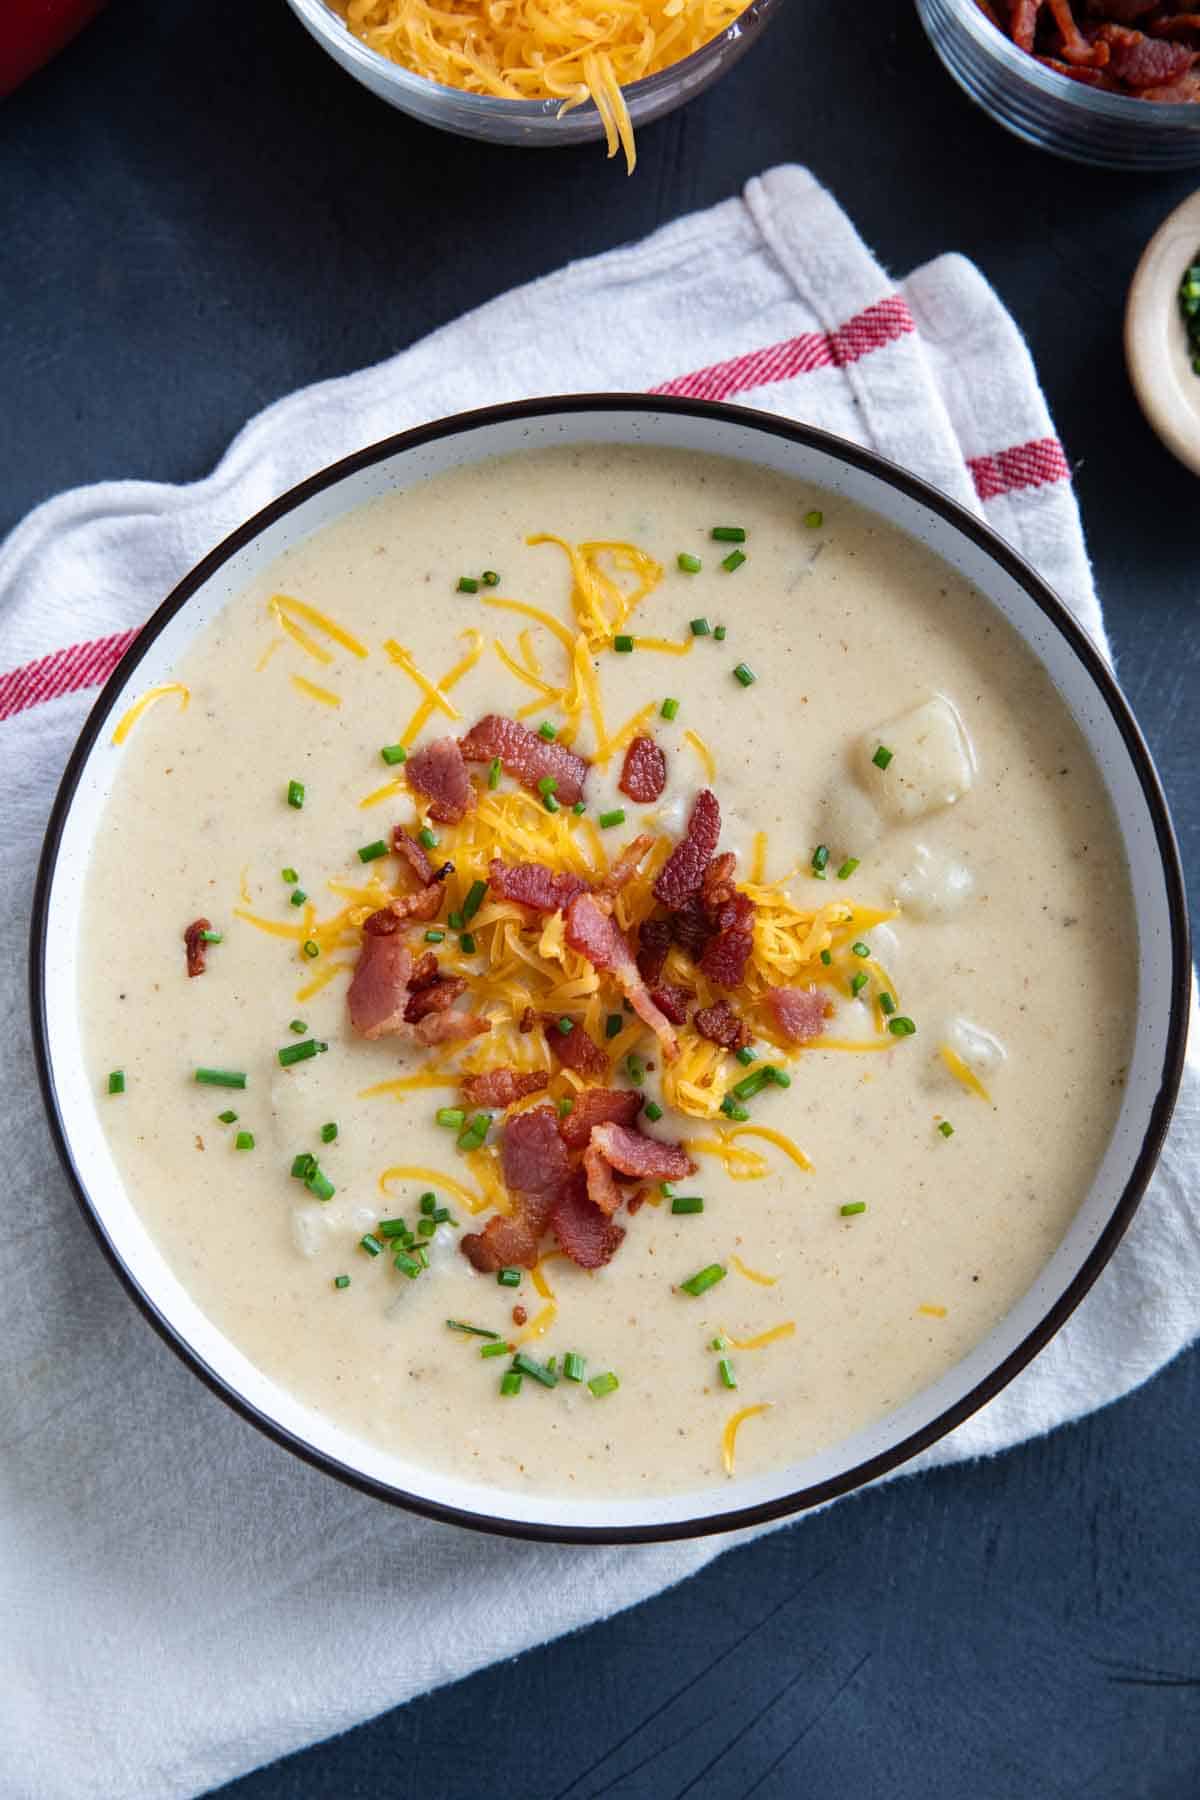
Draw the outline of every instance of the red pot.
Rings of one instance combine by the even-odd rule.
[[[65,46],[102,7],[104,0],[0,0],[0,97],[9,93]]]

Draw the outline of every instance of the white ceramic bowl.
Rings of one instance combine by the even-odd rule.
[[[1124,337],[1126,360],[1133,388],[1147,420],[1168,449],[1193,472],[1200,476],[1200,373],[1194,368],[1178,298],[1184,271],[1200,258],[1200,189],[1171,213],[1146,247],[1131,285],[1126,308]]]
[[[1091,1286],[1128,1224],[1159,1152],[1181,1071],[1188,997],[1188,933],[1177,851],[1159,784],[1136,725],[1096,650],[1037,576],[977,519],[899,469],[835,437],[751,411],[692,401],[604,396],[537,401],[489,409],[418,429],[354,455],[275,501],[214,550],[164,602],[118,667],[98,701],[72,757],[50,820],[36,894],[31,964],[35,1042],[52,1130],[85,1213],[127,1287],[166,1340],[229,1403],[286,1447],[368,1491],[441,1519],[511,1534],[579,1541],[642,1541],[730,1529],[797,1511],[874,1479],[930,1444],[998,1392],[1048,1340]],[[1104,776],[1128,856],[1136,909],[1140,998],[1129,1077],[1114,1133],[1093,1186],[1064,1239],[1029,1290],[998,1327],[950,1372],[886,1417],[827,1449],[762,1476],[668,1497],[542,1498],[475,1484],[362,1443],[270,1381],[207,1318],[171,1270],[134,1209],[106,1143],[80,1033],[77,998],[85,870],[121,754],[111,744],[111,722],[145,686],[171,678],[178,659],[215,613],[281,551],[370,499],[498,452],[588,442],[649,444],[717,453],[768,467],[856,502],[926,543],[972,582],[1030,646],[1075,718]]]

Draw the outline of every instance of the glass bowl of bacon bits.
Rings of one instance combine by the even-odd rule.
[[[932,44],[951,75],[975,102],[1019,138],[1072,160],[1123,170],[1173,169],[1200,164],[1200,0],[917,0],[918,11]]]

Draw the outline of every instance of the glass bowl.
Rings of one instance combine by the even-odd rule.
[[[359,82],[391,105],[431,125],[459,135],[511,145],[549,147],[603,140],[605,127],[591,101],[559,117],[560,100],[515,101],[464,92],[420,77],[368,48],[323,0],[289,0],[290,7],[318,43]],[[634,130],[667,114],[711,85],[747,51],[783,0],[753,0],[725,31],[689,56],[623,89]]]
[[[1016,136],[1067,159],[1109,168],[1146,171],[1176,169],[1200,164],[1200,105],[1154,102],[1096,90],[1055,73],[1018,48],[991,24],[974,0],[917,0],[917,12],[942,63],[971,99]]]

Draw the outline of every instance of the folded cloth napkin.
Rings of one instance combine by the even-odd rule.
[[[189,1796],[467,1672],[648,1596],[700,1567],[735,1539],[631,1549],[561,1548],[495,1540],[413,1519],[313,1471],[258,1435],[196,1381],[133,1309],[82,1224],[52,1151],[32,1074],[22,960],[34,864],[55,785],[97,686],[161,596],[215,542],[268,500],[337,457],[407,426],[488,401],[574,390],[644,390],[736,400],[829,428],[881,451],[985,516],[1046,575],[1101,644],[1105,641],[1065,462],[1021,336],[980,273],[960,256],[946,255],[895,285],[873,259],[833,200],[802,170],[782,167],[751,183],[743,196],[671,225],[641,244],[577,265],[496,301],[388,362],[281,400],[245,428],[212,476],[187,488],[118,481],[59,496],[32,513],[0,551],[0,792],[6,796],[0,914],[9,920],[0,994],[12,1044],[6,1087],[10,1208],[0,1340],[0,1664],[6,1672],[0,1791],[16,1800]],[[1200,1130],[1193,1067],[1168,1151],[1133,1228],[1091,1296],[1031,1369],[914,1467],[993,1452],[1116,1398],[1155,1371],[1200,1328],[1200,1241],[1184,1165]],[[413,1561],[422,1568],[420,1613],[410,1605]]]

